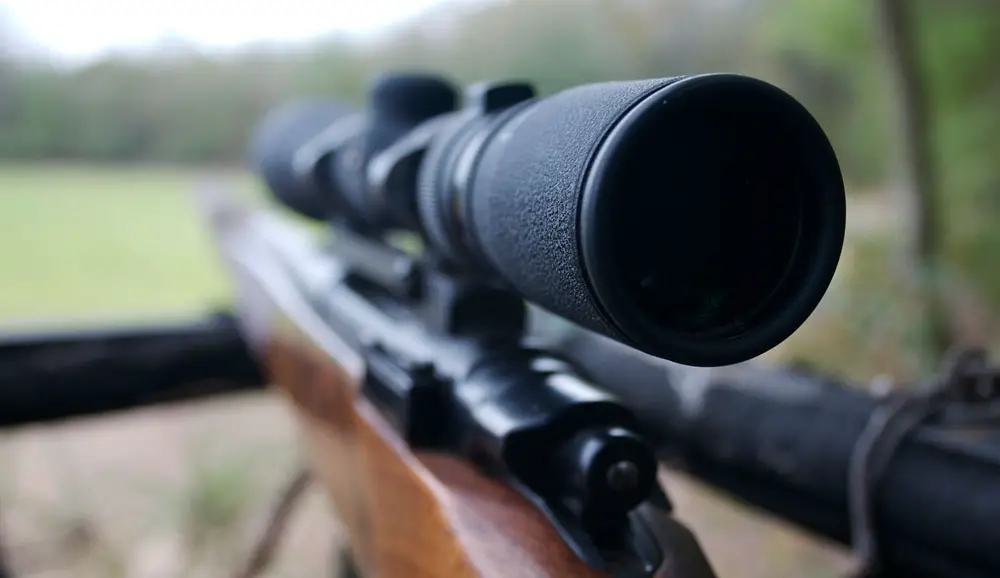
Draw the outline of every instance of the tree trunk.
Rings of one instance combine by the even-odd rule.
[[[897,181],[892,188],[901,218],[899,264],[904,279],[915,287],[921,301],[922,317],[920,322],[929,363],[937,364],[950,344],[950,331],[940,278],[940,241],[942,233],[937,202],[938,177],[931,146],[930,114],[925,79],[920,68],[914,23],[913,0],[876,0],[877,13],[891,93],[894,135],[897,148],[896,161]]]

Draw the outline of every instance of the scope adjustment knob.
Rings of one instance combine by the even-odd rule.
[[[378,76],[373,80],[369,92],[369,98],[375,116],[396,123],[414,125],[439,115],[454,111],[458,102],[458,90],[444,78],[436,75],[409,73],[391,73]]]
[[[466,92],[466,107],[473,109],[482,114],[488,114],[500,111],[535,97],[534,87],[530,83],[515,81],[505,81],[503,82],[484,82],[471,85]]]

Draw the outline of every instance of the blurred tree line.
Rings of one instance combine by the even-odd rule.
[[[805,102],[831,135],[851,182],[860,187],[882,182],[887,168],[885,70],[877,53],[878,33],[868,0],[501,0],[492,2],[445,4],[388,34],[373,38],[336,37],[295,46],[254,46],[223,54],[208,54],[179,42],[167,42],[150,51],[110,56],[80,68],[16,58],[3,62],[0,84],[0,157],[22,159],[69,159],[198,163],[231,162],[241,160],[249,130],[267,108],[286,98],[317,93],[361,103],[367,83],[375,73],[395,68],[438,70],[464,82],[501,77],[532,79],[545,94],[576,83],[723,70],[759,75],[780,85]],[[998,177],[991,161],[1000,153],[1000,143],[991,137],[1000,127],[1000,70],[993,64],[1000,53],[1000,6],[991,0],[912,0],[919,13],[922,60],[929,76],[937,146],[949,166],[962,166],[953,178],[964,190]]]
[[[80,68],[29,60],[4,63],[0,156],[23,159],[77,159],[114,161],[229,162],[241,159],[249,130],[266,109],[282,99],[305,94],[322,94],[361,103],[368,80],[376,73],[393,68],[425,69],[446,73],[462,82],[512,76],[534,80],[545,93],[578,83],[726,69],[760,75],[781,85],[807,103],[831,134],[852,181],[864,185],[881,181],[886,169],[884,77],[867,0],[502,0],[486,3],[444,5],[389,33],[373,38],[335,37],[295,46],[260,45],[226,53],[203,53],[181,42],[168,41],[148,51],[110,56]],[[990,64],[1000,49],[1000,11],[988,0],[913,0],[921,8],[926,66],[933,79],[935,113],[941,117],[939,147],[956,157],[989,156],[981,142],[999,125],[994,103],[1000,72]],[[964,180],[980,179],[985,168],[982,164],[963,175]]]
[[[834,143],[852,192],[884,187],[890,176],[894,151],[892,81],[879,43],[883,32],[872,0],[496,0],[489,2],[445,4],[398,28],[373,38],[333,37],[293,46],[258,45],[211,55],[175,41],[145,52],[110,56],[79,68],[0,54],[0,158],[33,160],[70,159],[123,162],[232,163],[242,160],[250,129],[271,105],[290,97],[320,94],[361,104],[371,76],[392,68],[442,72],[462,82],[509,77],[533,80],[544,94],[578,83],[713,71],[736,71],[765,78],[794,94],[816,115]],[[942,221],[948,260],[996,305],[1000,305],[1000,267],[990,266],[1000,254],[1000,232],[990,233],[991,222],[1000,210],[1000,70],[1000,5],[994,0],[908,0],[914,23],[915,61],[922,76],[931,151],[938,165],[938,191],[947,198],[934,218]]]

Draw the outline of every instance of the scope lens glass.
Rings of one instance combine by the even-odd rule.
[[[804,148],[799,117],[789,112],[788,103],[758,85],[735,83],[731,85],[695,87],[651,110],[628,140],[615,168],[616,197],[611,206],[613,257],[629,297],[648,320],[668,330],[685,334],[728,338],[742,334],[784,302],[776,297],[793,275],[793,266],[803,238],[804,210],[812,186],[817,186]]]

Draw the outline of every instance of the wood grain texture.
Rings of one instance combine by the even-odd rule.
[[[358,394],[359,368],[345,368],[290,326],[276,327],[267,345],[267,363],[273,383],[287,396],[299,421],[312,464],[347,531],[358,565],[367,578],[519,578],[552,577],[594,578],[606,576],[579,561],[540,512],[514,490],[477,472],[470,464],[439,452],[412,452],[371,404]]]

